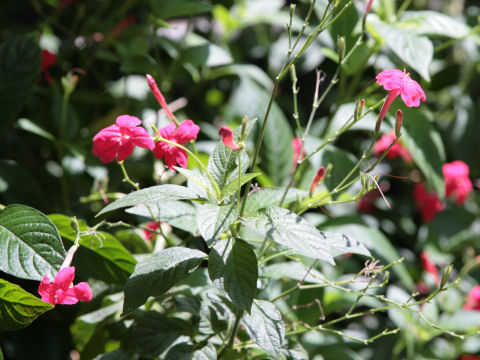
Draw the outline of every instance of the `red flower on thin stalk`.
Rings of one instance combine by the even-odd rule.
[[[382,71],[382,72],[376,76],[377,83],[385,88],[389,93],[385,102],[382,107],[379,117],[380,122],[384,118],[390,106],[398,95],[401,95],[401,97],[407,107],[418,107],[421,99],[425,103],[426,98],[424,91],[418,83],[410,77],[409,73],[396,69]]]
[[[470,290],[465,304],[463,307],[464,310],[476,310],[480,311],[480,285],[476,285]]]
[[[455,197],[455,202],[459,205],[463,204],[467,199],[470,193],[474,189],[471,181],[469,178],[469,167],[465,162],[457,160],[443,165],[443,172],[445,183],[445,192],[447,197]]]
[[[294,156],[292,168],[295,169],[300,158],[300,155],[302,160],[305,156],[305,150],[302,151],[302,142],[300,138],[296,137],[292,139],[292,147],[294,151]],[[300,154],[301,151],[301,156]]]
[[[80,300],[83,301],[91,301],[92,297],[92,293],[87,282],[82,282],[74,286],[71,286],[75,276],[75,267],[64,267],[59,271],[52,283],[46,274],[40,284],[38,291],[41,296],[43,301],[47,302],[53,305],[62,304],[70,305],[75,304]]]
[[[42,53],[42,58],[41,71],[43,74],[47,83],[52,84],[54,80],[53,79],[50,73],[49,68],[54,66],[56,63],[57,59],[57,55],[43,48]]]
[[[321,166],[315,175],[310,188],[310,194],[311,196],[314,192],[319,182],[323,180],[324,176],[325,176],[326,170],[324,166]]]
[[[153,239],[156,235],[156,233],[148,230],[144,228],[143,232],[144,236],[147,241],[152,241]],[[151,230],[156,231],[160,229],[160,227],[159,223],[155,221],[151,221],[146,224],[146,227]]]
[[[440,274],[434,263],[431,261],[428,255],[425,251],[422,251],[420,255],[421,259],[422,266],[425,271],[426,272],[434,276],[436,286],[439,287],[441,279]]]
[[[444,205],[440,201],[436,193],[428,191],[425,187],[423,183],[417,183],[415,186],[413,196],[423,221],[427,223],[433,220],[437,213],[444,209]]]
[[[222,140],[225,146],[235,151],[240,150],[240,146],[234,142],[233,131],[226,126],[222,126],[219,130],[219,135],[222,136]]]
[[[154,78],[149,74],[146,74],[146,76],[148,84],[156,99],[169,118],[172,120],[176,119],[175,118],[173,114],[169,108],[167,103],[163,95],[159,89],[156,83]]]
[[[184,120],[175,130],[175,124],[172,123],[160,129],[159,130],[159,135],[163,138],[179,144],[183,144],[197,138],[200,128],[200,127],[191,120]],[[186,169],[188,159],[186,151],[174,145],[164,142],[160,140],[155,143],[154,156],[159,159],[164,157],[165,164],[172,170],[174,170],[173,166],[178,165]]]
[[[143,127],[138,126],[143,122],[136,117],[128,115],[122,115],[116,118],[116,124],[110,126],[99,131],[93,139],[94,146],[92,151],[94,155],[98,156],[103,163],[107,163],[113,161],[116,157],[118,162],[122,161],[132,154],[134,147],[138,146],[152,150],[155,145],[153,141]]]
[[[376,157],[380,156],[383,152],[387,150],[390,145],[395,141],[396,137],[393,133],[389,133],[383,135],[375,144],[373,149],[373,153]],[[401,143],[397,142],[396,144],[392,146],[386,156],[388,158],[393,159],[399,156],[407,162],[412,162],[413,158],[409,152]]]

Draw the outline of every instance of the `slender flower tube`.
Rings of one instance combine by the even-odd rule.
[[[163,95],[160,91],[156,83],[154,78],[149,74],[146,74],[147,81],[156,99],[166,113],[168,117],[172,120],[176,119],[175,118],[173,114],[169,108],[167,103]]]
[[[222,136],[222,140],[225,146],[235,151],[240,150],[240,146],[234,142],[233,133],[233,131],[226,126],[222,126],[219,130],[219,135]]]
[[[38,291],[41,296],[43,301],[47,302],[53,305],[60,304],[72,305],[77,303],[79,300],[86,301],[91,301],[92,297],[92,293],[87,282],[82,282],[72,287],[71,287],[75,274],[75,267],[64,267],[59,271],[52,283],[46,274],[40,284]]]
[[[305,157],[305,151],[303,150],[301,154],[300,154],[302,146],[302,143],[300,138],[296,137],[292,139],[292,145],[294,152],[294,158],[292,168],[294,171],[296,167],[299,159],[300,159],[300,155],[302,159]]]
[[[323,166],[321,166],[314,177],[310,189],[310,194],[311,196],[314,192],[319,182],[324,178],[326,171],[325,167]]]

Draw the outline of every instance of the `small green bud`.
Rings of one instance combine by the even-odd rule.
[[[79,232],[79,228],[77,218],[75,216],[70,218],[70,225],[74,232],[77,233]]]
[[[444,288],[444,287],[447,283],[450,278],[451,273],[452,269],[452,264],[449,264],[445,269],[442,275],[440,286],[440,289]]]
[[[337,43],[337,49],[339,56],[339,62],[341,62],[345,55],[345,38],[342,36],[338,38]]]
[[[395,134],[398,139],[401,135],[401,129],[403,118],[403,114],[401,110],[399,108],[396,113],[395,133]]]

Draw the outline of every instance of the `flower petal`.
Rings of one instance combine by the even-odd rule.
[[[176,130],[175,135],[175,137],[178,143],[182,144],[189,141],[194,140],[196,139],[201,128],[197,125],[191,120],[184,120],[179,126]]]
[[[127,115],[121,115],[116,118],[116,124],[120,127],[126,127],[130,128],[135,127],[141,124],[143,122],[138,118],[133,116]]]
[[[61,269],[60,270],[55,277],[53,284],[57,290],[58,289],[67,290],[73,282],[75,274],[75,267],[71,266],[73,267],[68,267]]]

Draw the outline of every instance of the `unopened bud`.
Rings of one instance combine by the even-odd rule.
[[[324,178],[326,171],[326,170],[324,166],[321,166],[317,172],[312,182],[310,190],[310,195],[312,195],[319,182]]]
[[[337,49],[339,56],[339,62],[341,62],[345,55],[345,38],[342,36],[338,38],[337,43]]]
[[[359,99],[361,100],[357,103],[356,112],[356,118],[358,119],[362,114],[364,109],[365,103],[365,99]]]
[[[74,215],[74,217],[70,218],[70,225],[74,232],[77,233],[79,232],[79,228],[77,219]]]
[[[290,17],[293,18],[296,6],[297,5],[292,3],[290,6]]]
[[[146,78],[149,86],[156,99],[169,118],[172,120],[174,119],[174,115],[173,114],[169,108],[167,103],[163,95],[159,89],[154,78],[149,74],[146,74]]]
[[[401,135],[401,129],[403,118],[403,114],[401,110],[399,108],[396,113],[395,133],[395,135],[398,139]]]
[[[441,281],[440,284],[440,289],[444,288],[444,287],[447,283],[450,278],[451,273],[452,269],[452,264],[449,264],[445,269],[442,275]]]

